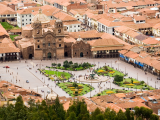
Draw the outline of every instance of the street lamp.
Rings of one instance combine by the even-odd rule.
[[[118,72],[119,70],[119,63],[118,65]]]
[[[111,69],[112,67],[112,60],[111,62]]]

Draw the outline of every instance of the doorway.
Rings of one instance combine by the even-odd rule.
[[[83,52],[81,52],[80,55],[80,57],[83,57]]]
[[[68,53],[66,51],[64,55],[66,57],[68,57]]]
[[[48,58],[51,58],[51,53],[49,52],[48,54]]]
[[[33,55],[31,54],[29,54],[29,59],[32,59]]]

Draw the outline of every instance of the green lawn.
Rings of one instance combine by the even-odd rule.
[[[15,29],[19,29],[19,27],[17,26],[15,27],[11,25],[7,22],[0,22],[3,27],[7,30]]]
[[[14,41],[14,37],[18,36],[20,35],[10,35],[11,40]]]
[[[135,84],[132,86],[124,84],[122,83],[126,81],[126,82],[130,82],[131,84],[131,78],[128,78],[124,79],[121,83],[120,81],[119,86],[126,88],[130,88],[139,89],[143,89],[145,86],[145,84],[141,85],[135,85]],[[133,82],[141,82],[137,80],[132,78],[133,80]],[[154,88],[150,86],[146,86],[149,87],[150,90],[154,90]],[[149,89],[144,89],[147,90]]]
[[[124,74],[110,67],[108,67],[108,69],[114,71],[114,73],[112,73],[112,74],[108,72],[107,74],[104,74],[104,76],[108,76],[113,77],[116,75],[124,76]],[[106,70],[102,67],[101,69],[95,70],[98,75],[100,75],[102,74],[97,72],[100,70]]]
[[[71,74],[70,74],[66,72],[61,72],[57,71],[59,72],[56,71],[44,70],[47,75],[49,74],[49,76],[54,75],[58,76],[57,75],[59,76],[57,77],[61,77],[64,73],[65,78],[67,79],[71,77]]]
[[[67,83],[59,83],[58,86],[60,87],[67,93],[71,96],[73,97],[74,95],[72,90],[71,92],[71,89],[67,87],[67,85],[72,84],[74,83],[72,82],[73,83],[69,82],[65,82]],[[76,84],[83,86],[82,90],[83,89],[81,93],[78,95],[81,96],[89,92],[91,91],[89,90],[94,90],[94,88],[86,84],[82,84],[78,83]]]
[[[102,97],[102,95],[106,95],[118,93],[126,93],[131,92],[133,91],[125,90],[115,89],[111,90],[113,89],[107,89],[109,90],[105,90],[100,93],[101,95]],[[106,93],[109,92],[112,91],[114,93]],[[117,90],[120,91],[122,92],[116,92]],[[98,96],[98,94],[94,95],[97,96]]]

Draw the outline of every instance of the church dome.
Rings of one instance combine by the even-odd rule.
[[[42,10],[40,9],[39,8],[39,13],[34,16],[32,20],[32,23],[37,22],[35,21],[40,21],[42,23],[49,23],[50,21],[50,19],[44,14],[42,14]]]

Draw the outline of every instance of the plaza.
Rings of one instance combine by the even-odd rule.
[[[58,62],[54,59],[52,60],[27,60],[4,62],[0,64],[0,72],[1,80],[4,80],[20,86],[26,89],[29,89],[35,91],[39,93],[45,98],[48,94],[47,91],[52,91],[56,94],[60,96],[63,96],[70,97],[69,94],[68,94],[55,84],[59,81],[54,81],[50,80],[45,76],[40,73],[37,69],[46,69],[46,66],[51,66],[51,63],[55,63]],[[128,73],[128,76],[140,80],[138,81],[143,81],[151,87],[159,89],[160,85],[159,86],[159,81],[157,80],[157,76],[154,75],[149,73],[145,74],[145,73],[142,69],[136,68],[133,66],[123,61],[118,60],[117,58],[107,59],[94,59],[82,58],[78,58],[70,59],[72,58],[68,58],[66,59],[60,59],[59,58],[58,63],[64,64],[62,63],[66,60],[71,61],[79,63],[88,62],[92,64],[96,64],[97,65],[91,68],[95,69],[94,68],[96,69],[105,66],[103,65],[108,65],[111,67],[115,67],[113,68],[123,72],[124,73]],[[120,87],[112,83],[114,79],[113,77],[104,76],[100,76],[100,78],[101,79],[92,81],[93,80],[84,80],[84,77],[78,77],[92,74],[92,70],[87,69],[85,70],[77,71],[73,71],[63,70],[63,71],[71,73],[74,75],[73,78],[68,79],[72,82],[77,81],[75,82],[80,83],[89,84],[95,88],[95,89],[88,93],[83,95],[84,96],[88,97],[92,97],[97,94],[106,89],[124,89],[128,90],[128,88],[126,88]],[[129,88],[129,90],[134,91],[140,91],[140,89]],[[11,68],[2,68],[5,66],[9,66]],[[30,81],[28,82],[30,83],[26,83],[26,80]],[[68,81],[63,81],[66,82]]]

